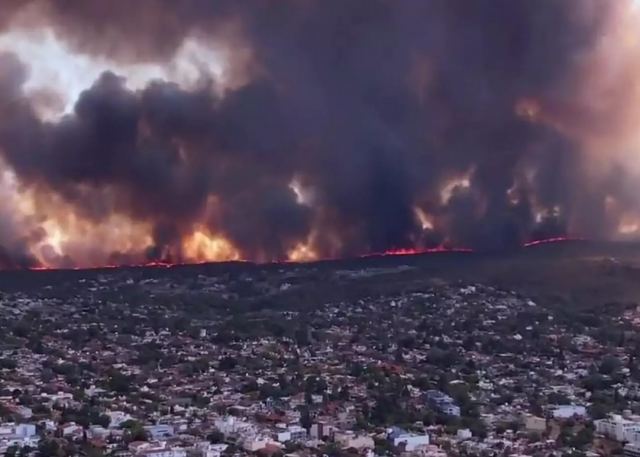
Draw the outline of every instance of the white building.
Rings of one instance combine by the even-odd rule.
[[[551,411],[552,416],[556,419],[569,419],[575,417],[587,417],[587,412],[585,406],[575,405],[556,405]]]
[[[102,439],[106,438],[111,435],[112,430],[107,429],[99,425],[91,425],[87,431],[87,436],[90,438],[95,438]]]
[[[36,429],[34,424],[23,424],[5,423],[0,425],[0,452],[4,453],[9,447],[13,446],[22,447],[27,446],[36,448],[39,438],[36,434]]]
[[[71,393],[59,392],[56,394],[50,395],[43,392],[40,396],[47,399],[54,404],[66,407],[70,406],[73,401],[73,396]]]
[[[635,428],[628,429],[626,433],[625,434],[625,439],[628,443],[633,445],[640,446],[640,427],[633,429]]]
[[[198,443],[193,447],[201,453],[202,457],[221,457],[222,453],[227,449],[228,445],[226,444],[212,444],[206,441]]]
[[[159,424],[153,425],[144,426],[144,429],[148,434],[152,440],[159,440],[168,438],[173,437],[175,432],[173,426],[168,424]]]
[[[278,445],[280,444],[263,433],[253,424],[233,416],[228,416],[214,422],[215,427],[228,439],[233,439],[247,451],[254,452],[265,448],[268,444]]]
[[[77,438],[82,436],[84,432],[84,428],[74,422],[64,423],[61,427],[62,435],[64,437],[70,437]]]
[[[18,424],[10,423],[0,424],[0,436],[13,435],[17,437],[26,438],[31,437],[36,435],[36,427],[34,424],[22,423]]]
[[[627,457],[640,457],[640,445],[629,443],[625,445],[624,450],[624,455]]]
[[[130,443],[129,448],[136,457],[186,457],[186,448],[168,446],[166,442],[158,441],[152,441],[150,442],[136,442]]]
[[[265,448],[269,445],[277,446],[281,448],[280,443],[274,441],[270,438],[266,436],[258,435],[250,436],[243,437],[242,442],[242,447],[247,451],[251,452],[255,452]]]
[[[276,438],[279,442],[283,443],[287,441],[302,441],[307,439],[307,431],[302,427],[298,425],[291,425],[278,431],[276,435]]]
[[[412,434],[404,434],[398,436],[394,438],[393,442],[394,446],[399,446],[404,445],[405,451],[410,452],[415,451],[415,450],[429,445],[429,436],[426,434],[422,435]]]
[[[216,420],[214,423],[215,427],[226,437],[233,436],[255,432],[255,427],[250,423],[232,416],[228,416],[224,418]]]
[[[632,420],[623,418],[621,415],[612,415],[608,418],[594,421],[596,432],[616,441],[621,442],[633,441],[636,437],[635,432],[640,431],[640,421]]]
[[[122,411],[109,411],[105,414],[110,418],[109,428],[118,428],[123,423],[129,420],[132,420],[132,416]]]

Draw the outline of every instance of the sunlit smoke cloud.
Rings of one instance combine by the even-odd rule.
[[[224,64],[222,49],[218,49],[211,43],[205,44],[196,38],[187,37],[170,61],[158,63],[123,64],[102,56],[75,53],[49,27],[38,30],[18,28],[6,31],[0,35],[0,52],[14,52],[28,67],[28,78],[24,86],[25,94],[36,98],[36,103],[40,102],[40,111],[50,118],[56,118],[72,112],[73,108],[81,93],[89,87],[105,70],[126,77],[127,87],[133,90],[143,89],[152,79],[165,80],[174,82],[190,90],[205,82],[212,81],[223,87]],[[50,98],[45,98],[46,94],[50,94]]]

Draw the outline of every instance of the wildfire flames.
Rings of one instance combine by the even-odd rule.
[[[572,239],[639,239],[640,232],[640,5],[636,0],[602,1],[457,0],[396,2],[391,0],[242,2],[222,0],[146,0],[137,2],[6,0],[0,7],[0,268],[81,268],[126,265],[170,265],[217,261],[300,262],[346,257],[480,251],[526,247]]]

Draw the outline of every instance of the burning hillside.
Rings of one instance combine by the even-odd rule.
[[[66,267],[229,260],[300,261],[377,253],[406,253],[448,249],[494,250],[568,236],[602,239],[635,239],[640,228],[639,170],[640,116],[640,6],[635,1],[567,0],[406,0],[291,0],[238,2],[234,0],[141,0],[136,2],[9,0],[0,6],[0,265],[6,267]]]

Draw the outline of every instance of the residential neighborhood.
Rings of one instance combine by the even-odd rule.
[[[390,275],[409,275],[408,267],[342,269],[328,272],[292,267],[267,270],[171,275],[162,272],[108,270],[68,276],[27,290],[5,291],[0,301],[3,329],[0,359],[0,451],[6,455],[95,455],[168,457],[267,455],[308,456],[461,455],[634,455],[640,447],[640,375],[636,361],[637,308],[627,305],[609,311],[607,316],[546,306],[516,292],[478,283],[434,281],[411,288],[390,285]],[[320,275],[335,288],[346,286],[354,290],[353,298],[306,304],[297,301]]]

